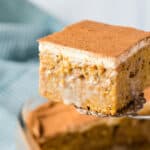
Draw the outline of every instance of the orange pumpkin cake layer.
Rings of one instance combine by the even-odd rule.
[[[40,39],[39,41],[40,59],[40,94],[49,99],[58,99],[66,104],[72,104],[78,107],[103,114],[109,114],[113,115],[128,105],[132,101],[136,100],[145,88],[150,85],[150,32],[146,32],[139,30],[133,28],[109,25],[92,21],[81,21],[81,22],[71,25],[61,31]]]

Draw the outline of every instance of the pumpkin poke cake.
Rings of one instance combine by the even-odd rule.
[[[28,138],[30,134],[30,143],[32,140],[32,145],[37,146],[32,149],[37,150],[90,150],[145,150],[149,150],[150,146],[150,133],[149,135],[150,120],[139,120],[128,118],[99,118],[94,116],[84,115],[77,112],[73,106],[67,106],[59,102],[55,102],[49,103],[44,104],[32,111],[26,114],[25,121],[27,127],[25,132],[28,133]],[[150,113],[150,102],[148,102],[143,109],[144,113]]]
[[[50,100],[57,100],[62,101],[66,104],[72,104],[79,108],[98,113],[109,115],[114,115],[119,111],[127,107],[132,102],[140,99],[143,95],[142,91],[150,85],[150,32],[147,32],[129,27],[116,26],[92,21],[85,20],[67,27],[63,29],[63,30],[39,39],[40,63],[40,94]]]

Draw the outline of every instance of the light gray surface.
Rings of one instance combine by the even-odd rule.
[[[64,21],[65,22],[70,23],[83,19],[93,19],[99,21],[115,24],[126,25],[132,26],[146,30],[150,30],[150,0],[52,0],[29,0],[36,4],[40,7],[41,7],[48,12],[53,14]]]

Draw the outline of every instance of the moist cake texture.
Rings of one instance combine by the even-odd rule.
[[[51,100],[58,99],[67,104],[73,104],[78,107],[105,114],[116,114],[120,110],[127,106],[130,102],[136,100],[145,88],[150,85],[150,33],[127,27],[114,26],[90,21],[83,21],[72,25],[59,32],[50,35],[39,40],[40,60],[40,94]]]
[[[150,144],[150,136],[149,132],[150,122],[149,120],[140,120],[125,118],[100,118],[92,116],[84,115],[78,113],[73,106],[67,106],[61,103],[47,103],[42,105],[28,114],[26,114],[25,122],[27,126],[28,131],[31,135],[35,142],[38,146],[40,150],[75,150],[79,149],[86,150],[104,150],[102,149],[111,150],[119,149],[128,150],[149,150]],[[150,113],[150,102],[148,102],[143,109],[143,113]]]

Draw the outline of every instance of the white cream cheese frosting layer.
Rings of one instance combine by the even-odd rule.
[[[67,47],[57,44],[56,44],[49,42],[40,42],[39,45],[39,51],[48,51],[53,54],[57,54],[55,55],[61,54],[64,56],[69,57],[69,59],[75,62],[82,64],[95,64],[104,66],[106,68],[112,68],[114,69],[118,67],[121,63],[125,62],[128,58],[132,56],[136,53],[141,49],[145,47],[150,45],[150,38],[149,38],[142,40],[136,44],[132,47],[127,50],[122,54],[119,56],[113,57],[98,55],[94,53],[89,52],[85,50],[76,49],[76,48]]]

